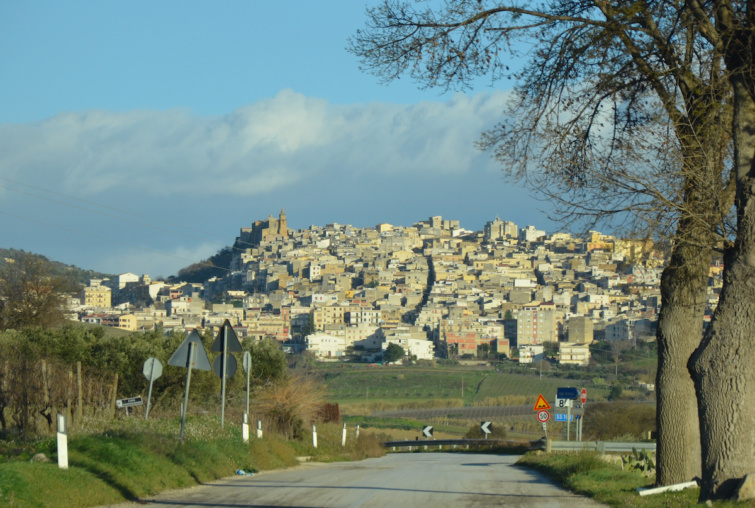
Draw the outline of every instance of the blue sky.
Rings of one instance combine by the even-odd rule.
[[[480,133],[500,119],[508,91],[481,83],[465,94],[420,89],[407,78],[382,86],[374,76],[359,72],[357,58],[346,52],[347,38],[363,25],[365,6],[376,2],[282,0],[233,2],[108,2],[5,2],[0,5],[0,195],[0,247],[24,249],[88,269],[168,276],[232,243],[240,228],[285,207],[290,225],[296,229],[336,222],[367,228],[383,221],[405,226],[434,215],[460,220],[462,226],[476,231],[495,216],[552,230],[542,211],[548,205],[530,198],[528,191],[504,181],[496,164],[473,146]]]

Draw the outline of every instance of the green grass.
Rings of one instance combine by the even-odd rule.
[[[619,464],[602,460],[599,455],[593,452],[549,453],[530,452],[523,456],[517,463],[534,469],[551,478],[572,492],[586,496],[613,507],[658,507],[679,508],[692,506],[698,503],[699,488],[688,489],[678,492],[672,492],[640,497],[636,489],[640,487],[645,488],[653,486],[655,480],[635,471],[624,471]],[[755,506],[755,502],[737,503],[724,501],[712,503],[715,507],[746,506]]]
[[[429,399],[444,400],[462,400],[464,405],[470,406],[494,399],[512,397],[524,397],[521,401],[510,399],[506,404],[516,405],[535,402],[538,394],[543,394],[547,400],[552,401],[558,388],[564,386],[587,387],[590,400],[604,400],[610,391],[608,387],[597,388],[584,381],[550,377],[544,372],[542,379],[539,374],[522,367],[522,373],[507,373],[484,370],[447,367],[426,368],[422,367],[355,367],[347,365],[319,370],[327,387],[328,399],[345,404],[378,402],[395,403],[425,401]]]
[[[361,433],[358,443],[353,435],[347,438],[347,447],[341,447],[341,426],[334,424],[318,425],[318,448],[314,449],[309,441],[300,442],[288,441],[272,433],[266,433],[263,439],[251,439],[247,445],[242,443],[240,427],[228,424],[221,430],[217,416],[192,416],[188,423],[185,441],[181,443],[177,438],[178,425],[175,419],[145,422],[137,419],[114,422],[115,427],[104,432],[69,436],[69,470],[60,470],[57,464],[56,443],[54,439],[22,442],[5,441],[0,469],[0,507],[21,506],[60,507],[104,505],[139,499],[166,490],[190,486],[233,475],[239,469],[250,471],[272,470],[298,464],[296,457],[305,455],[319,461],[352,460],[382,455],[384,451],[379,438],[368,432]],[[52,462],[30,462],[28,458],[37,453],[45,453]]]

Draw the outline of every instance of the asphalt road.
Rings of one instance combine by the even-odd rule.
[[[590,500],[564,491],[533,471],[513,465],[518,456],[449,453],[409,453],[405,454],[390,454],[385,457],[350,463],[308,464],[289,470],[228,478],[193,488],[170,492],[139,502],[154,507],[219,507],[226,508],[249,507],[429,507],[473,507],[496,506],[519,507],[593,507],[602,506]],[[139,506],[132,503],[117,505],[120,507]]]

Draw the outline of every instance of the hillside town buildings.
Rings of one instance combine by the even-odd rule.
[[[495,217],[479,232],[463,229],[457,221],[435,216],[407,227],[381,223],[370,229],[335,223],[295,231],[289,228],[284,209],[280,213],[241,229],[232,249],[229,272],[200,283],[153,281],[148,276],[123,273],[109,280],[93,281],[80,294],[79,320],[111,324],[126,329],[190,330],[196,328],[216,328],[228,319],[243,340],[275,339],[293,350],[308,350],[323,361],[353,355],[374,361],[391,342],[400,345],[411,359],[504,355],[528,362],[541,357],[546,343],[556,343],[559,362],[586,366],[590,359],[589,343],[597,339],[622,341],[653,340],[660,303],[659,281],[664,259],[649,243],[618,238],[592,231],[582,237],[563,233],[549,234],[530,225],[522,227]],[[720,287],[720,262],[711,267],[709,303],[715,305]]]

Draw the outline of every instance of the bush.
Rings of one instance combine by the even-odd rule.
[[[583,433],[586,440],[612,440],[621,438],[625,440],[630,435],[636,440],[641,440],[650,431],[655,430],[655,415],[656,411],[654,405],[620,401],[618,402],[599,402],[587,404],[585,412]]]

